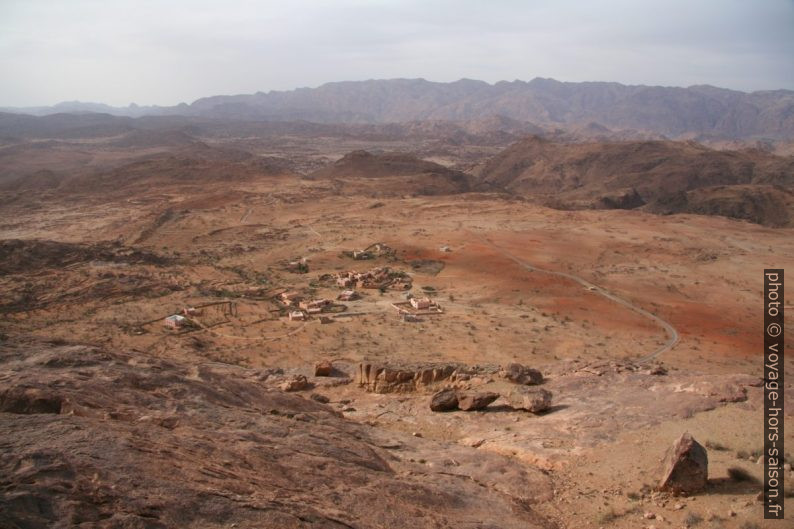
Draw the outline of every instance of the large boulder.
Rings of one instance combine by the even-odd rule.
[[[522,409],[534,413],[540,413],[550,408],[552,400],[552,393],[542,388],[536,388],[524,386],[518,386],[508,394],[505,397],[511,407],[518,409]]]
[[[439,412],[448,411],[452,411],[458,409],[458,396],[456,391],[452,389],[446,389],[434,394],[431,399],[430,406],[431,410]]]
[[[460,410],[465,411],[475,411],[483,409],[500,397],[499,394],[491,392],[462,392],[457,394],[458,403],[457,405]]]
[[[387,393],[410,392],[415,391],[419,388],[442,382],[453,381],[453,375],[460,366],[456,364],[443,364],[409,365],[399,366],[370,364],[365,362],[360,364],[356,376],[356,382],[368,391],[383,394]]]
[[[511,363],[502,368],[499,374],[504,378],[517,384],[528,385],[535,385],[543,383],[543,376],[541,372],[536,369],[532,368],[516,363]]]
[[[669,491],[675,494],[691,494],[704,490],[707,484],[708,474],[708,458],[706,449],[701,445],[688,433],[684,433],[667,452],[664,462],[664,472],[658,488],[662,491]]]

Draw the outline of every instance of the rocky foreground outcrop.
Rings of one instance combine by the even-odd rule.
[[[470,382],[474,384],[488,382],[500,377],[512,383],[522,385],[532,385],[543,384],[544,378],[539,370],[515,363],[508,364],[503,367],[492,365],[468,365],[456,363],[447,363],[404,365],[375,364],[364,362],[359,364],[355,374],[355,383],[371,392],[380,393],[411,392],[440,383],[455,383]]]
[[[355,382],[368,391],[376,393],[389,393],[410,392],[442,382],[449,382],[468,381],[474,377],[493,376],[499,371],[497,366],[467,366],[462,364],[448,363],[412,365],[381,365],[364,362],[359,365],[355,375]]]
[[[463,527],[475,520],[483,527],[518,528],[549,528],[556,527],[533,511],[531,504],[552,497],[548,477],[511,459],[457,445],[446,445],[353,423],[319,401],[264,387],[269,373],[218,363],[187,365],[134,353],[116,353],[83,346],[55,346],[37,344],[0,346],[0,527],[165,528],[268,528]]]

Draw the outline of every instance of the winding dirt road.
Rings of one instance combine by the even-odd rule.
[[[656,358],[674,347],[679,340],[679,335],[677,331],[670,323],[640,307],[580,277],[570,273],[550,270],[538,267],[524,261],[497,245],[489,239],[473,232],[465,230],[471,235],[529,271],[538,272],[565,278],[577,283],[591,291],[625,307],[651,320],[666,331],[668,340],[660,347],[646,355],[636,359],[637,363],[644,363]]]

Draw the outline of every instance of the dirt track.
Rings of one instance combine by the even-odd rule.
[[[569,279],[598,294],[652,320],[664,329],[668,336],[666,343],[650,353],[635,360],[638,363],[647,363],[673,348],[679,340],[679,335],[677,331],[670,323],[632,303],[609,292],[603,288],[575,275],[569,273],[544,269],[535,266],[524,261],[493,243],[490,239],[467,230],[467,232],[529,271],[545,273]]]

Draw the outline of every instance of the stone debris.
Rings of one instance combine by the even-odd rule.
[[[542,374],[539,370],[516,363],[512,363],[505,366],[499,373],[500,376],[508,380],[517,384],[530,385],[537,385],[542,383],[544,379]]]
[[[283,390],[288,392],[305,390],[309,388],[310,386],[305,376],[301,375],[293,375],[282,382],[279,387]]]
[[[327,360],[323,360],[315,363],[315,377],[330,377],[333,371],[333,366],[331,362]]]
[[[706,449],[702,446],[688,433],[684,433],[667,452],[664,462],[664,472],[658,488],[662,491],[669,491],[675,494],[690,494],[702,491],[706,487],[708,478],[708,458]]]
[[[310,398],[315,401],[321,403],[326,404],[330,402],[330,398],[326,396],[318,393],[313,393]]]

